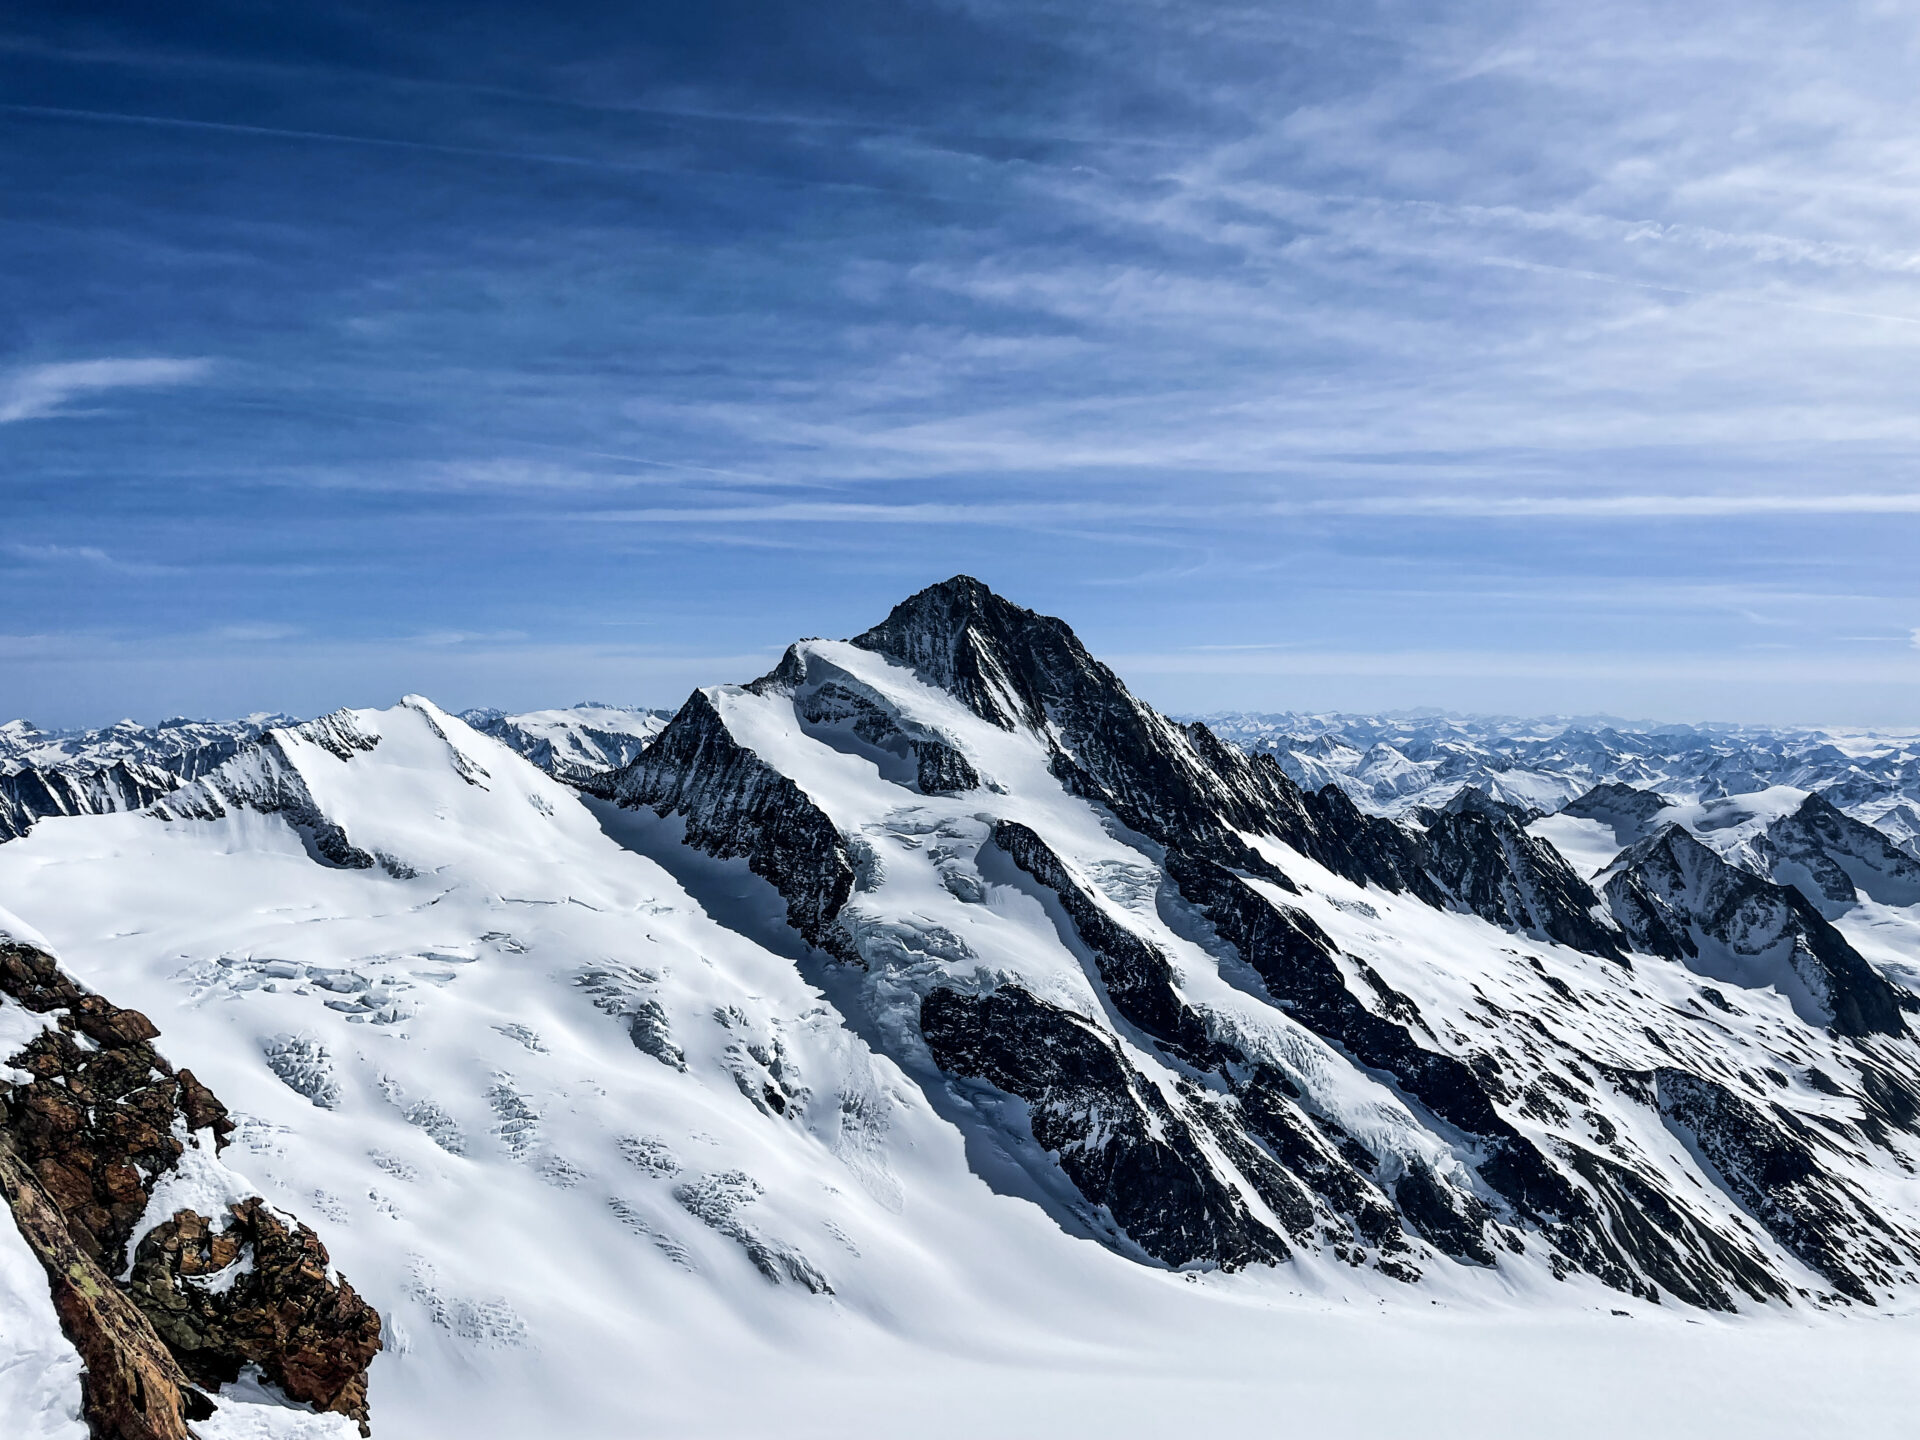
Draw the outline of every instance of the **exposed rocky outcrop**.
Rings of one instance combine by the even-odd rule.
[[[684,818],[687,844],[718,859],[745,858],[751,871],[772,883],[787,901],[789,923],[813,943],[836,948],[840,942],[828,930],[853,889],[854,865],[832,822],[797,785],[733,738],[710,696],[697,690],[651,746],[632,764],[587,786],[593,792],[627,807],[647,806],[659,814]]]
[[[688,843],[717,856],[742,856],[780,891],[801,934],[869,967],[876,1006],[876,1031],[919,1034],[933,1060],[1026,1157],[1025,1135],[1044,1153],[1046,1194],[1078,1191],[1077,1213],[1122,1249],[1170,1264],[1236,1267],[1315,1247],[1411,1281],[1435,1254],[1480,1267],[1543,1249],[1554,1275],[1582,1271],[1623,1292],[1717,1309],[1793,1297],[1806,1238],[1749,1229],[1740,1214],[1757,1202],[1729,1183],[1712,1193],[1630,1132],[1680,1125],[1652,1076],[1737,1072],[1747,1090],[1792,1083],[1769,1062],[1755,1072],[1703,1057],[1687,1027],[1732,1036],[1710,1013],[1745,1014],[1712,985],[1629,1026],[1618,1018],[1646,1004],[1627,946],[1718,974],[1695,899],[1665,892],[1645,866],[1607,891],[1614,917],[1552,847],[1524,831],[1531,809],[1470,787],[1406,825],[1361,813],[1343,789],[1301,790],[1271,754],[1249,756],[1198,724],[1174,725],[1139,701],[1057,621],[1019,609],[964,576],[921,592],[855,641],[957,699],[978,719],[961,723],[907,680],[891,681],[826,641],[801,643],[752,686],[697,693],[652,748],[603,788],[610,797],[686,818]],[[1510,932],[1608,962],[1571,984],[1530,947],[1490,945],[1488,973],[1527,991],[1524,1011],[1478,986],[1463,1012],[1449,996],[1399,991],[1357,950],[1415,933],[1288,859],[1288,852],[1396,900],[1470,914]],[[1003,884],[1037,897],[1092,989],[1092,1008],[1018,979],[1018,962],[972,949],[964,925],[887,908],[890,866],[923,867],[937,894],[988,905]],[[1784,1134],[1825,1127],[1806,1143],[1823,1180],[1842,1143],[1904,1156],[1920,1117],[1920,1083],[1907,1053],[1862,1051],[1854,1068],[1806,1069],[1820,1095],[1858,1098],[1857,1119],[1774,1106]],[[1790,929],[1821,1025],[1875,1044],[1903,1032],[1893,991],[1795,892],[1734,870]],[[1068,858],[1051,831],[1052,792],[1005,815],[980,722],[1037,741],[1063,789],[1092,803],[1110,838],[1138,860]],[[924,797],[965,795],[960,808],[901,803],[845,835],[782,768],[787,746],[817,743],[871,763],[883,781]],[[1284,1032],[1184,993],[1194,945],[1232,986],[1276,1006],[1294,1023]],[[1841,1206],[1855,1289],[1889,1284],[1898,1248]],[[1385,1119],[1326,1086],[1328,1056],[1384,1088]],[[1666,803],[1623,788],[1584,807],[1636,826]],[[1346,952],[1306,910],[1366,917]],[[1471,928],[1446,926],[1447,944],[1470,942]]]
[[[1703,1243],[1700,1223],[1678,1211],[1665,1215],[1634,1200],[1644,1182],[1583,1147],[1563,1142],[1551,1157],[1503,1116],[1496,1081],[1463,1059],[1422,1046],[1407,1026],[1418,1023],[1418,1006],[1382,986],[1375,987],[1381,1007],[1409,1021],[1387,1018],[1363,1005],[1345,984],[1332,944],[1310,919],[1257,895],[1246,882],[1207,862],[1169,856],[1169,875],[1255,970],[1288,1012],[1370,1069],[1391,1076],[1398,1087],[1448,1126],[1475,1138],[1477,1176],[1507,1207],[1511,1217],[1541,1231],[1568,1263],[1625,1292],[1656,1298],[1662,1284],[1687,1301],[1711,1308],[1732,1308],[1728,1282],[1759,1299],[1781,1290],[1754,1258],[1717,1235]],[[1396,1185],[1395,1198],[1412,1227],[1445,1253],[1485,1264],[1488,1211],[1457,1191],[1437,1193],[1431,1176],[1416,1174]],[[1585,1180],[1602,1196],[1603,1211],[1578,1180]],[[1640,1220],[1624,1224],[1619,1216],[1637,1208]],[[1700,1274],[1696,1262],[1702,1252],[1710,1259]]]
[[[1004,986],[985,996],[936,987],[922,1000],[921,1029],[937,1066],[951,1074],[981,1080],[1026,1102],[1034,1141],[1056,1155],[1062,1169],[1090,1204],[1105,1208],[1128,1238],[1148,1254],[1170,1265],[1207,1264],[1229,1269],[1283,1258],[1290,1252],[1283,1238],[1249,1214],[1244,1199],[1217,1176],[1186,1116],[1172,1108],[1154,1085],[1137,1074],[1112,1039],[1080,1017],[1039,1000],[1018,986]]]
[[[1526,833],[1505,808],[1468,789],[1429,819],[1424,848],[1428,872],[1444,889],[1451,903],[1507,929],[1550,939],[1590,954],[1624,960],[1619,933],[1595,918],[1600,899],[1550,844]]]
[[[77,1245],[112,1274],[123,1272],[133,1231],[145,1213],[153,1179],[175,1167],[185,1146],[174,1127],[192,1112],[221,1144],[231,1127],[223,1107],[188,1072],[178,1076],[150,1045],[159,1033],[139,1011],[122,1010],[74,985],[44,953],[0,942],[0,989],[31,1011],[57,1014],[58,1020],[6,1061],[34,1077],[34,1082],[13,1087],[4,1104],[5,1127],[13,1147],[67,1219]]]
[[[1681,961],[1717,979],[1746,986],[1776,985],[1804,1018],[1850,1037],[1905,1034],[1898,993],[1794,887],[1777,885],[1732,865],[1678,826],[1668,825],[1619,857],[1603,889],[1613,915],[1638,949]]]
[[[930,795],[958,794],[979,787],[983,781],[969,760],[941,734],[907,719],[851,675],[814,654],[793,645],[773,672],[746,688],[755,693],[783,692],[793,695],[796,713],[812,734],[830,744],[850,747],[872,759],[888,779]]]
[[[1027,726],[1054,750],[1056,772],[1070,788],[1109,807],[1122,822],[1161,843],[1180,845],[1262,873],[1278,873],[1239,838],[1234,828],[1265,830],[1271,800],[1249,768],[1227,778],[1213,773],[1183,730],[1133,698],[1115,673],[1089,655],[1065,623],[1012,605],[969,577],[957,577],[904,600],[883,622],[851,642],[914,670],[926,683],[947,690],[987,721],[1006,729]]]
[[[218,1233],[190,1210],[167,1217],[150,1214],[155,1187],[195,1149],[197,1164],[210,1164],[233,1127],[223,1104],[188,1071],[175,1071],[152,1046],[159,1033],[146,1017],[83,990],[42,950],[0,939],[0,1001],[46,1018],[42,1030],[3,1061],[15,1078],[0,1085],[0,1166],[15,1218],[49,1273],[63,1326],[88,1361],[87,1416],[96,1437],[184,1437],[184,1422],[210,1410],[188,1383],[215,1390],[252,1363],[294,1399],[367,1422],[365,1371],[379,1345],[380,1320],[344,1279],[329,1278],[326,1251],[305,1225],[284,1223],[256,1198],[235,1206]],[[193,1281],[245,1252],[251,1268],[221,1292],[203,1291]],[[130,1287],[109,1278],[126,1272],[130,1246],[136,1250]]]
[[[1357,1167],[1372,1171],[1377,1160],[1348,1139],[1345,1152],[1324,1133],[1329,1121],[1301,1109],[1302,1093],[1279,1073],[1215,1033],[1180,993],[1171,963],[1158,948],[1115,920],[1034,831],[1016,822],[1000,821],[991,830],[994,844],[1056,897],[1075,939],[1091,956],[1098,985],[1118,1014],[1148,1040],[1197,1070],[1207,1071],[1225,1099],[1196,1111],[1240,1174],[1294,1239],[1308,1239],[1318,1217],[1348,1228],[1354,1245],[1375,1250],[1378,1267],[1400,1279],[1418,1275],[1401,1257],[1408,1251],[1399,1220],[1382,1190]],[[1444,1251],[1480,1258],[1485,1248],[1465,1237],[1463,1222],[1457,1248],[1455,1229],[1422,1234]],[[1472,1200],[1436,1187],[1429,1214],[1474,1215]]]
[[[1225,1054],[1177,991],[1170,962],[1158,949],[1106,915],[1096,900],[1071,878],[1057,856],[1033,830],[1016,822],[1001,820],[994,825],[991,840],[1021,868],[1055,895],[1073,925],[1076,936],[1094,956],[1099,979],[1114,1008],[1129,1022],[1199,1068],[1211,1068],[1225,1060]]]
[[[369,869],[378,864],[401,877],[411,873],[398,863],[355,845],[341,824],[320,805],[302,766],[321,754],[343,762],[356,753],[371,751],[380,739],[357,726],[353,712],[341,711],[297,726],[266,730],[227,765],[155,802],[152,813],[165,820],[219,819],[234,808],[280,816],[295,830],[316,862],[338,868]]]
[[[208,1417],[213,1405],[195,1389],[143,1313],[91,1255],[76,1243],[66,1218],[13,1150],[8,1136],[0,1132],[0,1188],[22,1237],[47,1273],[55,1314],[83,1360],[82,1412],[93,1440],[192,1440],[188,1422]]]
[[[124,759],[110,765],[93,769],[75,767],[43,768],[28,767],[0,775],[0,842],[21,837],[39,820],[53,817],[104,814],[140,810],[180,785],[181,777],[163,768]]]
[[[1660,1112],[1708,1159],[1717,1177],[1753,1216],[1790,1251],[1851,1299],[1872,1304],[1872,1287],[1890,1284],[1895,1270],[1919,1259],[1912,1237],[1901,1234],[1850,1188],[1826,1175],[1808,1143],[1780,1120],[1769,1116],[1722,1084],[1679,1069],[1661,1068],[1654,1076]]]
[[[1821,794],[1810,794],[1796,811],[1773,822],[1754,843],[1755,853],[1777,883],[1794,885],[1830,920],[1857,904],[1860,896],[1894,906],[1920,905],[1920,862],[1902,851],[1882,832],[1841,812]]]
[[[1293,881],[1241,837],[1269,835],[1346,878],[1438,904],[1456,904],[1506,927],[1544,935],[1602,955],[1619,955],[1619,938],[1591,915],[1598,901],[1549,846],[1526,835],[1498,805],[1452,805],[1426,837],[1361,811],[1335,786],[1303,792],[1269,753],[1251,757],[1220,741],[1203,724],[1174,725],[1134,698],[1113,671],[1089,655],[1064,622],[1016,607],[967,577],[958,577],[901,602],[884,622],[851,642],[913,668],[926,682],[948,688],[984,718],[1004,727],[1027,725],[1053,745],[1056,772],[1071,790],[1108,807],[1121,822],[1158,843],[1290,886]]]
[[[1404,1089],[1449,1124],[1488,1141],[1490,1158],[1481,1171],[1493,1186],[1524,1210],[1551,1217],[1577,1205],[1570,1188],[1499,1114],[1481,1078],[1463,1060],[1421,1047],[1401,1022],[1373,1013],[1348,988],[1337,964],[1334,945],[1309,917],[1266,900],[1237,876],[1207,861],[1170,853],[1168,873],[1189,901],[1197,906],[1296,1019],[1349,1052],[1364,1065],[1392,1074]],[[1381,998],[1401,1014],[1418,1014],[1411,1001],[1390,992]]]
[[[214,1391],[237,1380],[249,1364],[294,1401],[362,1420],[367,1419],[367,1368],[381,1347],[379,1315],[362,1301],[347,1280],[330,1281],[327,1249],[305,1224],[286,1222],[258,1197],[230,1207],[225,1229],[215,1230],[210,1219],[187,1209],[153,1227],[139,1242],[128,1291],[191,1380]]]

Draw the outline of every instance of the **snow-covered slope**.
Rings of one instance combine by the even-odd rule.
[[[1058,623],[958,579],[920,594],[855,642],[803,641],[763,680],[702,689],[634,759],[579,791],[424,699],[273,730],[146,812],[50,819],[0,850],[0,896],[84,984],[144,1013],[235,1115],[227,1166],[322,1232],[334,1263],[386,1321],[369,1391],[375,1435],[884,1434],[1150,1434],[1172,1423],[1270,1427],[1277,1407],[1318,1433],[1538,1433],[1698,1433],[1697,1365],[1741,1385],[1712,1419],[1782,1436],[1842,1403],[1858,1433],[1895,1433],[1903,1410],[1858,1375],[1891,1375],[1907,1331],[1838,1316],[1906,1311],[1920,1264],[1920,1072],[1894,948],[1858,954],[1893,1021],[1848,1037],[1799,1012],[1771,975],[1715,975],[1635,942],[1584,877],[1501,806],[1462,800],[1398,827],[1143,706]],[[1598,1364],[1597,1397],[1573,1415],[1551,1397]]]

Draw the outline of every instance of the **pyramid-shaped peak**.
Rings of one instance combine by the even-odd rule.
[[[1048,701],[1065,688],[1118,686],[1114,676],[1090,657],[1065,622],[1016,606],[973,577],[960,575],[922,590],[895,606],[886,619],[851,642],[913,669],[921,678],[962,698],[980,715],[1004,726],[1042,723]]]
[[[998,595],[980,580],[963,574],[927,587],[897,604],[886,619],[853,642],[875,650],[890,640],[910,634],[956,642],[968,629],[981,629],[990,634],[1037,624],[1050,626],[1070,634],[1064,622],[1024,609]]]

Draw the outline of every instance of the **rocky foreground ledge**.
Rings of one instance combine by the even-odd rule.
[[[22,1235],[46,1271],[56,1313],[83,1360],[82,1411],[94,1440],[190,1440],[193,1423],[216,1412],[215,1395],[250,1367],[290,1400],[349,1417],[368,1435],[367,1367],[381,1348],[381,1319],[343,1277],[332,1278],[327,1249],[311,1229],[254,1195],[210,1216],[186,1207],[159,1214],[153,1199],[168,1177],[193,1179],[215,1169],[215,1184],[186,1187],[214,1194],[244,1188],[217,1160],[233,1127],[225,1106],[187,1070],[175,1071],[152,1046],[159,1033],[146,1016],[87,992],[36,947],[0,938],[0,1013],[7,1038],[0,1076],[0,1186]]]

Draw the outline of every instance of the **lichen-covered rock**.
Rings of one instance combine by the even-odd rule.
[[[179,1165],[188,1145],[210,1145],[216,1154],[234,1128],[225,1105],[188,1071],[176,1072],[152,1046],[159,1032],[147,1017],[82,989],[38,948],[0,940],[0,996],[47,1020],[37,1035],[0,1061],[29,1080],[0,1084],[0,1177],[16,1219],[47,1270],[62,1325],[88,1362],[87,1415],[95,1435],[112,1440],[187,1440],[186,1421],[212,1412],[188,1381],[215,1391],[251,1363],[292,1399],[367,1422],[366,1367],[380,1347],[380,1319],[343,1278],[331,1278],[325,1248],[306,1226],[278,1216],[256,1197],[234,1206],[217,1233],[207,1220],[186,1210],[141,1233],[157,1183]],[[126,1271],[129,1246],[135,1247],[132,1279],[124,1287],[110,1278]]]
[[[54,1014],[54,1021],[22,1049],[4,1060],[34,1077],[34,1083],[15,1086],[0,1096],[0,1121],[14,1149],[67,1219],[77,1245],[112,1274],[124,1269],[128,1242],[145,1211],[152,1182],[175,1166],[183,1149],[173,1130],[181,1111],[183,1083],[148,1042],[159,1033],[144,1016],[80,991],[44,953],[0,944],[0,987],[31,1011]],[[209,1114],[195,1081],[195,1108],[205,1119]]]
[[[94,1440],[193,1440],[189,1422],[208,1417],[215,1407],[192,1387],[180,1365],[127,1294],[111,1280],[95,1258],[77,1244],[67,1219],[12,1149],[8,1137],[0,1133],[0,1187],[19,1232],[47,1274],[54,1309],[63,1330],[83,1360],[81,1410]]]
[[[380,1348],[380,1317],[345,1280],[330,1280],[327,1249],[305,1224],[285,1222],[258,1197],[232,1207],[224,1229],[214,1230],[209,1219],[187,1209],[151,1229],[138,1244],[129,1291],[186,1372],[198,1384],[214,1390],[237,1379],[245,1365],[253,1365],[292,1400],[367,1422],[366,1369]]]

